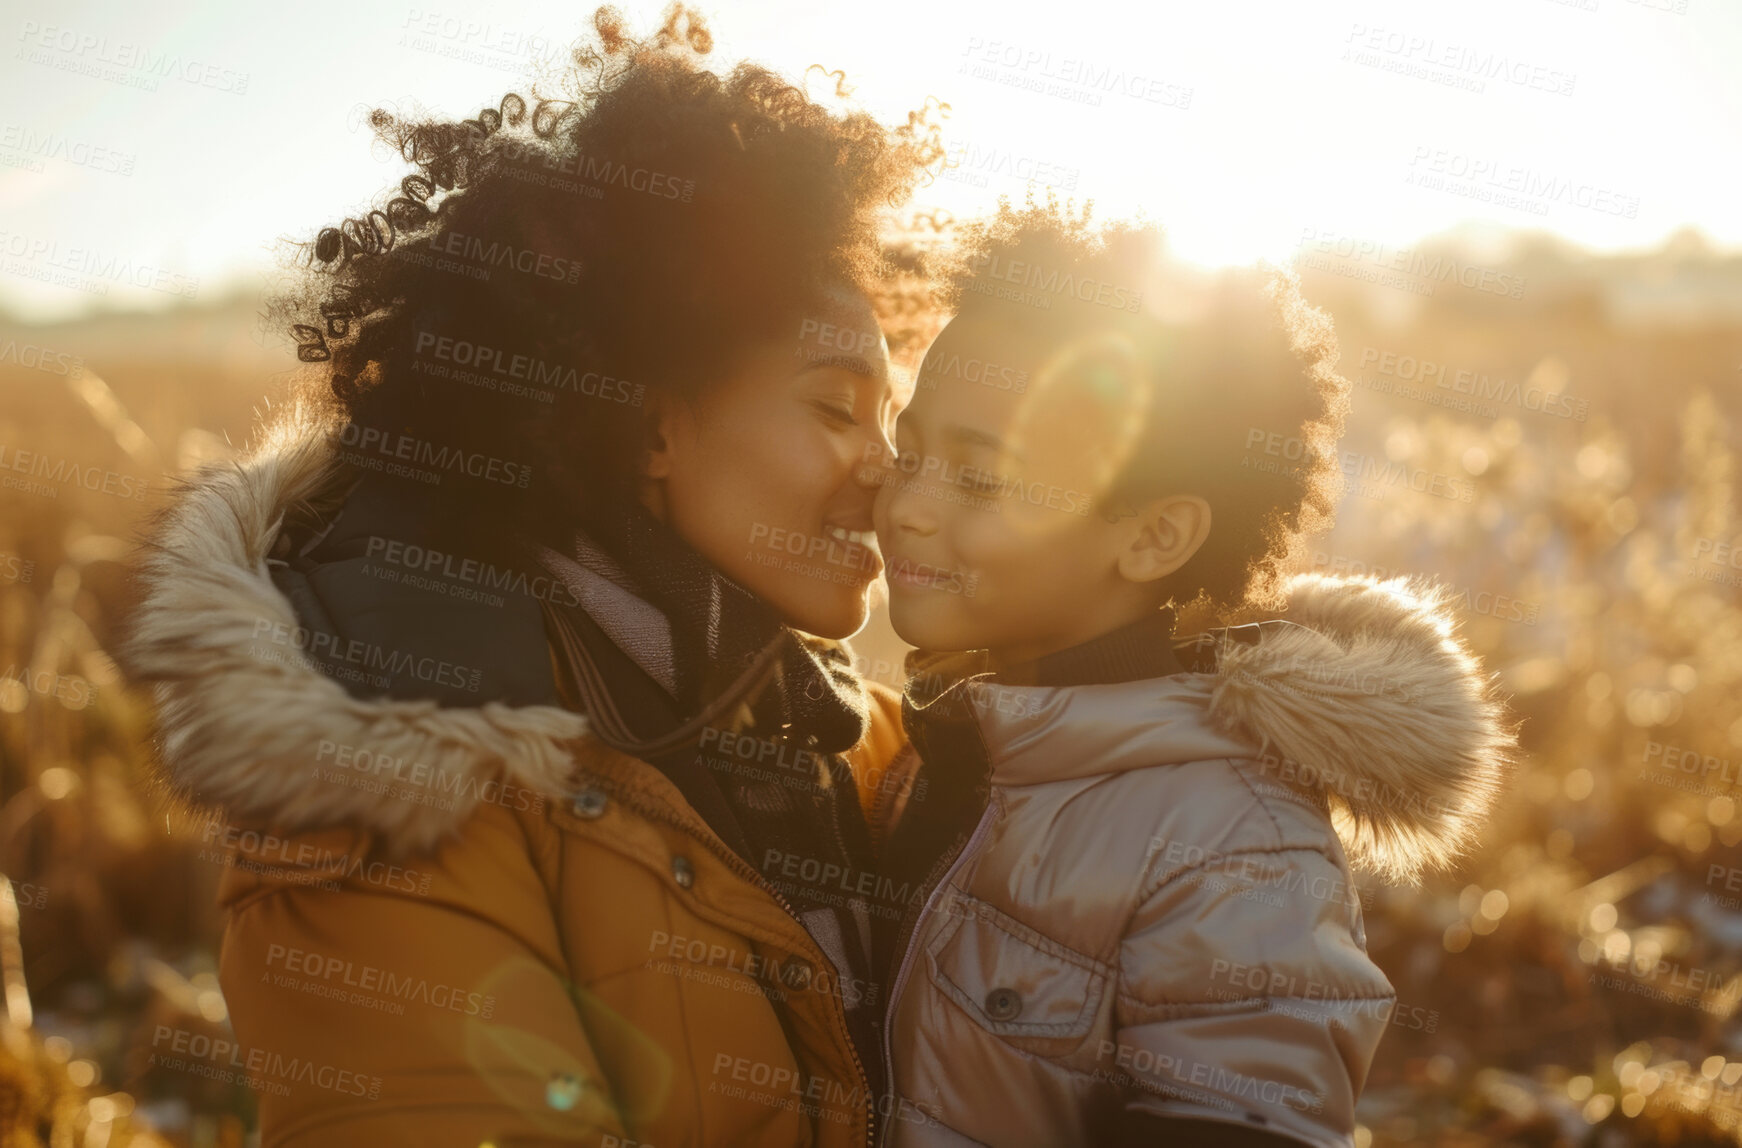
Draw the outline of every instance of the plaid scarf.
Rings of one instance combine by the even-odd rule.
[[[803,637],[783,624],[768,604],[728,578],[650,513],[632,505],[548,545],[531,546],[540,564],[571,591],[578,606],[562,609],[582,648],[571,684],[600,739],[659,768],[726,843],[776,888],[834,966],[851,1029],[875,1088],[880,1088],[882,991],[870,983],[870,908],[864,895],[846,892],[853,879],[872,868],[870,841],[851,771],[842,755],[864,736],[868,723],[868,700],[842,646]],[[828,882],[802,877],[832,873]]]

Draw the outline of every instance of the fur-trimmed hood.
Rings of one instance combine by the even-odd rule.
[[[1208,708],[1212,724],[1257,743],[1276,757],[1279,774],[1327,793],[1337,830],[1354,860],[1391,877],[1411,880],[1424,869],[1444,867],[1472,847],[1514,764],[1517,731],[1498,696],[1493,678],[1456,636],[1449,590],[1427,579],[1375,580],[1302,574],[1289,582],[1288,626],[1264,627],[1255,643],[1222,643]]]
[[[355,697],[308,656],[310,630],[270,576],[267,558],[290,510],[322,496],[333,483],[335,463],[331,437],[305,417],[282,423],[247,460],[206,469],[196,476],[159,522],[141,567],[143,593],[120,658],[131,678],[154,687],[160,756],[171,790],[192,802],[294,831],[347,823],[377,833],[396,851],[428,849],[461,824],[480,801],[499,801],[504,784],[557,800],[567,792],[573,759],[567,743],[587,732],[585,717],[554,705],[441,706],[434,701]],[[444,667],[430,665],[431,681],[439,680]]]
[[[1308,574],[1289,580],[1285,617],[1201,634],[1191,659],[1209,670],[1109,685],[1046,687],[1007,685],[985,676],[966,682],[997,785],[1019,786],[1225,758],[1258,761],[1260,789],[1322,792],[1350,859],[1391,879],[1413,880],[1425,869],[1444,867],[1469,849],[1507,776],[1516,742],[1490,677],[1456,636],[1446,591],[1424,580],[1345,578]]]
[[[304,622],[269,574],[267,558],[290,510],[320,496],[333,482],[331,438],[305,419],[287,421],[246,460],[203,471],[164,515],[142,565],[143,596],[121,656],[130,677],[154,687],[161,757],[171,789],[189,800],[295,831],[348,822],[379,834],[398,850],[424,850],[451,832],[500,784],[516,785],[561,800],[570,785],[571,741],[587,734],[586,718],[554,705],[439,706],[435,701],[355,697],[304,653]],[[1261,754],[1276,759],[1279,780],[1323,788],[1354,856],[1394,876],[1409,877],[1466,849],[1500,788],[1514,743],[1489,678],[1455,636],[1446,603],[1427,584],[1307,575],[1292,579],[1286,620],[1212,633],[1218,650],[1214,672],[1122,685],[1053,690],[998,686],[998,696],[1024,695],[1016,717],[986,723],[1002,776],[1080,766],[1105,771],[1167,761]],[[1081,753],[1042,752],[1064,728]],[[429,800],[406,799],[407,779]],[[400,785],[360,784],[387,774]]]

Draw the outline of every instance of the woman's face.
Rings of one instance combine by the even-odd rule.
[[[644,461],[644,500],[651,509],[727,576],[764,599],[795,629],[827,638],[846,638],[861,629],[869,613],[869,595],[883,568],[871,522],[877,472],[864,464],[886,453],[894,403],[886,345],[870,304],[862,295],[844,288],[833,291],[809,313],[793,320],[791,335],[756,348],[737,371],[693,404],[666,402],[657,409],[658,436]]]

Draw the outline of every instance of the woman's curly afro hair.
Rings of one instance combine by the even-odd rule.
[[[1018,208],[1003,200],[994,216],[962,226],[941,298],[963,319],[1003,326],[1031,344],[1085,348],[1110,335],[1125,348],[1116,367],[1081,352],[1071,361],[1085,400],[1104,404],[1109,429],[1100,506],[1109,515],[1161,494],[1184,493],[1205,497],[1212,509],[1212,528],[1200,551],[1158,587],[1165,600],[1182,609],[1182,628],[1281,607],[1283,583],[1304,550],[1306,538],[1330,528],[1343,483],[1335,449],[1349,405],[1350,383],[1333,370],[1339,351],[1330,318],[1302,298],[1295,275],[1283,269],[1258,269],[1195,277],[1164,257],[1162,238],[1154,228],[1129,224],[1092,227],[1088,207],[1077,210],[1050,198]]]
[[[712,38],[697,14],[675,4],[652,38],[631,39],[614,9],[599,9],[555,95],[508,96],[473,119],[456,122],[372,112],[373,130],[415,168],[383,206],[330,228],[298,247],[308,270],[273,312],[292,330],[302,362],[319,364],[315,398],[340,424],[500,458],[534,479],[523,492],[485,481],[457,487],[514,513],[585,515],[590,500],[622,498],[645,438],[643,401],[648,391],[693,398],[722,377],[754,342],[792,329],[821,290],[840,283],[859,289],[880,304],[914,297],[883,255],[895,208],[943,155],[931,105],[891,128],[858,111],[833,112],[775,73],[743,62],[724,75],[703,66]]]

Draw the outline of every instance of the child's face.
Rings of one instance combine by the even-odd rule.
[[[1043,347],[1011,327],[970,319],[951,323],[928,351],[913,400],[897,421],[898,458],[878,494],[873,515],[888,574],[892,626],[905,641],[926,650],[989,649],[999,661],[1015,662],[1060,650],[1116,628],[1153,605],[1117,569],[1124,532],[1104,515],[1103,495],[1121,460],[1121,432],[1138,425],[1141,414],[1115,385],[1092,392],[1080,385],[1058,383],[1061,363],[1074,357],[1080,367],[1083,348]]]

